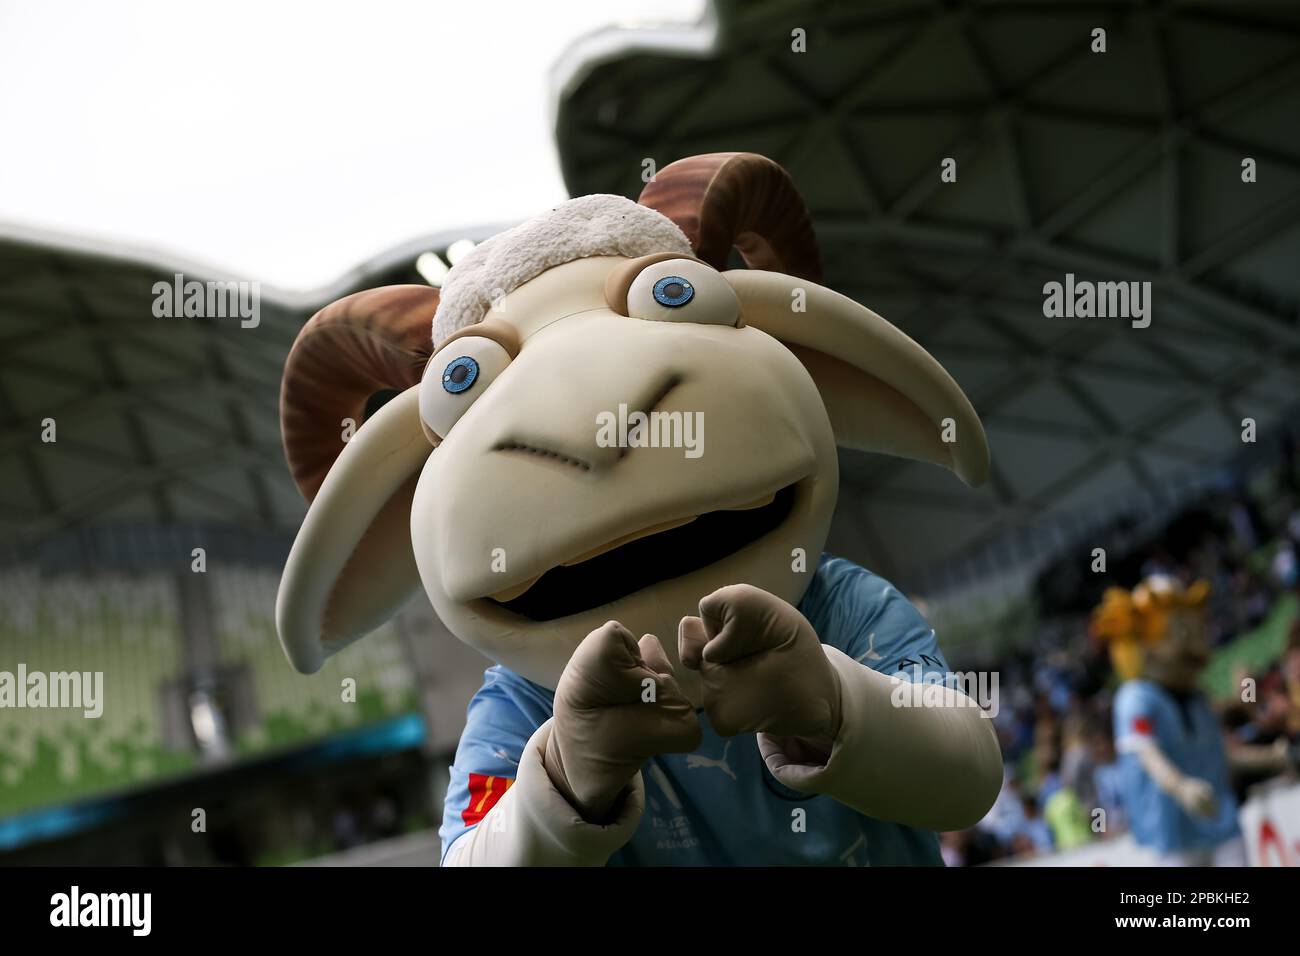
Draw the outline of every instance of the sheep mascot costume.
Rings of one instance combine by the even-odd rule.
[[[972,485],[985,479],[989,455],[980,420],[956,383],[926,351],[875,313],[818,284],[821,266],[808,212],[784,170],[761,155],[734,153],[690,157],[664,168],[636,202],[610,194],[579,197],[481,244],[452,268],[440,290],[406,285],[359,292],[327,306],[301,329],[285,365],[280,409],[287,462],[310,507],[287,561],[277,601],[277,629],[290,662],[305,673],[389,618],[420,586],[453,634],[496,662],[471,702],[452,770],[441,835],[443,865],[939,864],[936,830],[969,827],[991,807],[1003,776],[995,729],[968,697],[938,682],[948,670],[932,630],[904,596],[870,571],[822,553],[838,491],[837,445],[942,464]],[[892,692],[901,679],[935,682],[924,706],[900,706]],[[374,393],[397,391],[343,443],[340,422],[362,419]],[[733,246],[750,268],[727,270]]]

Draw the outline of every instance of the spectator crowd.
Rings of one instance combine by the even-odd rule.
[[[1118,685],[1105,645],[1089,633],[1089,613],[1107,585],[1130,588],[1151,574],[1172,574],[1187,584],[1204,578],[1212,588],[1205,614],[1215,652],[1203,686],[1221,720],[1228,752],[1241,744],[1300,743],[1300,620],[1296,619],[1300,541],[1300,451],[1288,442],[1272,464],[1228,473],[1216,489],[1199,497],[1154,533],[1127,539],[1128,546],[1106,573],[1082,577],[1072,556],[1046,569],[1038,578],[1035,597],[1038,617],[1033,642],[987,665],[1000,673],[1001,702],[996,721],[1005,760],[1004,788],[985,820],[970,830],[942,835],[943,852],[948,865],[975,865],[1005,858],[1051,854],[1118,837],[1128,830],[1119,791],[1120,774],[1112,733],[1111,706]],[[1264,778],[1256,775],[1233,778],[1239,800]]]

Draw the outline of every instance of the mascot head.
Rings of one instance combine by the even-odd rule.
[[[1107,642],[1115,671],[1123,681],[1142,676],[1172,688],[1190,690],[1208,661],[1210,650],[1203,609],[1209,590],[1208,582],[1198,581],[1185,589],[1174,577],[1158,575],[1149,577],[1130,592],[1122,588],[1108,588],[1092,616],[1091,629],[1093,634]]]
[[[783,169],[759,155],[731,153],[691,157],[664,168],[636,202],[608,194],[580,197],[482,243],[451,269],[442,288],[392,287],[356,293],[325,308],[302,327],[286,363],[280,399],[283,440],[290,469],[311,506],[286,564],[277,603],[277,625],[287,656],[304,673],[387,619],[421,585],[448,630],[489,657],[542,685],[553,689],[573,649],[591,630],[614,618],[636,632],[670,636],[705,594],[730,583],[749,582],[794,603],[801,599],[825,542],[838,491],[837,445],[940,463],[973,485],[987,475],[988,451],[981,423],[957,384],[925,350],[872,311],[820,285],[820,259],[806,208]],[[726,270],[734,246],[750,268]],[[397,394],[367,418],[377,393]],[[348,419],[364,423],[344,442]]]

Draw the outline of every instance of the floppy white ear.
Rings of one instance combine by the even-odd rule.
[[[277,629],[286,654],[300,672],[315,672],[328,656],[387,620],[418,586],[409,528],[410,504],[418,471],[432,449],[421,428],[417,407],[418,384],[431,351],[430,322],[440,300],[437,289],[410,285],[365,290],[328,304],[302,326],[286,359],[280,398],[281,431],[289,470],[310,507],[283,572],[277,603]],[[396,397],[366,417],[375,396],[396,391]],[[348,423],[363,423],[353,434],[343,430]]]
[[[723,273],[739,296],[743,321],[780,339],[803,362],[819,389],[840,446],[935,463],[949,468],[970,486],[983,483],[990,467],[987,440],[979,417],[956,382],[928,352],[885,319],[849,298],[810,281],[762,270],[736,270]],[[804,311],[793,308],[801,298]]]
[[[390,619],[421,585],[411,543],[410,520],[412,496],[422,465],[433,450],[419,424],[417,385],[393,398],[359,428],[327,472],[290,551],[281,580],[276,607],[277,629],[284,649],[294,667],[305,674],[319,670],[325,659]]]

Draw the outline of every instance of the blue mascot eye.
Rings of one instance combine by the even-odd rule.
[[[653,296],[658,303],[669,308],[679,307],[690,302],[694,295],[693,286],[684,278],[677,276],[667,276],[657,281],[653,288]]]
[[[479,369],[478,363],[472,358],[468,356],[462,356],[455,359],[446,366],[442,378],[443,387],[448,393],[458,394],[470,388],[478,377]]]

